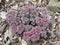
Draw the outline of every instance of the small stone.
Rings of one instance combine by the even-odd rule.
[[[0,38],[0,42],[2,39],[3,38]]]

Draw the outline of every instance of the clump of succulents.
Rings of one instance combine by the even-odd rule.
[[[26,40],[26,41],[30,41],[34,42],[40,40],[40,37],[47,38],[48,37],[47,33],[49,29],[49,25],[51,24],[51,19],[48,18],[49,13],[48,15],[47,10],[48,9],[41,7],[39,7],[31,5],[27,5],[20,7],[19,12],[16,10],[12,10],[7,13],[6,17],[6,21],[9,25],[9,26],[12,30],[14,32],[20,35],[22,35],[22,38]]]

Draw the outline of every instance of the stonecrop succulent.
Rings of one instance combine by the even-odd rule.
[[[22,35],[22,38],[26,40],[27,42],[27,40],[30,41],[34,42],[40,40],[40,37],[46,38],[47,36],[48,38],[47,33],[49,29],[49,25],[51,24],[51,19],[48,18],[48,14],[49,15],[47,11],[48,11],[46,8],[34,6],[32,5],[24,5],[26,6],[19,7],[19,9],[20,7],[19,12],[16,10],[12,10],[7,13],[6,17],[6,21],[11,29],[12,29],[12,31],[20,35]]]

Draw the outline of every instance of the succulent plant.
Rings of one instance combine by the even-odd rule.
[[[48,18],[48,15],[50,15],[48,12],[48,10],[46,8],[34,6],[32,5],[24,5],[26,6],[19,7],[19,9],[20,7],[19,12],[16,10],[12,10],[7,13],[6,17],[6,21],[9,25],[10,28],[11,26],[12,31],[15,31],[13,32],[20,34],[18,35],[22,35],[23,39],[34,42],[40,40],[40,37],[44,37],[44,38],[48,37],[47,34],[47,33],[49,29],[49,25],[51,24],[51,19]],[[30,28],[29,29],[29,27],[30,27]]]

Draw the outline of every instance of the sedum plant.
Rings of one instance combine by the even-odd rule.
[[[52,23],[51,19],[48,18],[48,15],[51,15],[49,14],[47,9],[43,7],[38,7],[35,5],[36,6],[30,5],[25,5],[21,7],[18,8],[20,8],[19,11],[19,12],[16,10],[11,10],[7,13],[6,17],[6,21],[11,29],[12,29],[13,32],[19,34],[17,35],[22,35],[22,38],[27,41],[30,41],[35,42],[40,40],[42,36],[42,38],[47,38],[49,36],[46,34],[50,32],[48,32],[50,27],[49,25],[51,24],[51,21]]]

